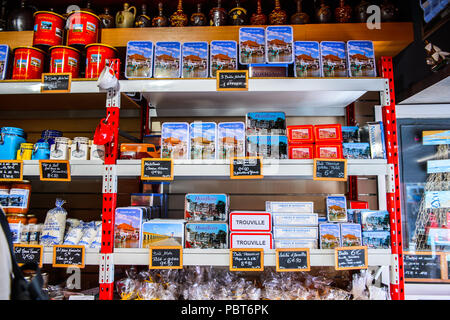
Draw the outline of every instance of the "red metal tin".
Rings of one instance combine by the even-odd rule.
[[[75,11],[70,14],[69,19],[69,24],[67,40],[67,45],[72,46],[85,46],[99,41],[99,28],[100,20],[98,16],[92,13],[84,11]]]
[[[71,73],[73,78],[78,78],[80,69],[80,53],[78,50],[68,46],[54,46],[49,49],[51,57],[50,62],[50,73]]]
[[[317,144],[340,143],[342,143],[342,129],[340,124],[331,124],[329,125],[315,125],[314,128],[315,143]]]
[[[314,145],[302,144],[297,145],[293,145],[289,144],[289,159],[314,159]]]
[[[12,79],[15,80],[38,79],[41,79],[42,74],[44,65],[45,52],[39,49],[31,47],[17,47],[14,52],[14,62]]]
[[[320,159],[343,159],[343,148],[341,144],[331,144],[327,145],[323,144],[324,145],[317,145],[316,143],[315,148],[314,157]]]
[[[312,125],[302,125],[300,126],[289,126],[287,127],[288,137],[288,141],[289,143],[298,144],[310,144],[314,143],[315,139],[314,138],[314,126]]]
[[[51,47],[52,46],[61,45],[63,41],[65,25],[65,18],[57,13],[46,11],[37,11],[34,15],[34,27],[33,42],[33,46]]]
[[[95,43],[86,46],[86,78],[98,78],[100,74],[103,70],[108,62],[112,59],[115,59],[117,51],[114,47],[103,44]]]

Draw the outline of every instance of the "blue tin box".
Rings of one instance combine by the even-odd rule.
[[[253,64],[262,64],[266,62],[266,48],[265,29],[258,27],[244,27],[239,29],[239,60],[240,64],[244,65]]]
[[[377,76],[374,46],[372,41],[348,41],[347,44],[348,59],[349,69],[349,73],[350,77],[375,77]]]
[[[215,40],[210,42],[210,76],[214,78],[217,76],[217,71],[224,70],[237,70],[237,45],[236,41],[217,41]]]
[[[293,35],[293,28],[290,26],[270,26],[266,28],[266,62],[271,64],[274,63],[285,63],[290,64],[294,62]]]
[[[153,63],[154,47],[153,42],[149,41],[129,41],[127,44],[126,61],[126,65],[125,76],[127,79],[134,78],[151,78],[153,70]]]
[[[207,42],[185,42],[182,46],[182,78],[208,78],[209,72],[208,73],[209,63],[209,50]]]
[[[11,55],[11,51],[8,45],[0,45],[0,80],[4,80],[6,79],[8,74],[9,60]]]
[[[321,77],[321,65],[320,46],[318,42],[312,41],[295,41],[294,44],[294,50],[295,64],[294,73],[295,77]]]
[[[217,159],[228,159],[231,157],[245,157],[245,124],[242,122],[223,122],[218,124],[218,142]]]
[[[199,159],[212,160],[216,159],[217,151],[217,124],[213,122],[204,122],[198,121],[190,124],[190,159]]]
[[[155,46],[154,63],[154,78],[180,78],[181,74],[181,42],[157,42]]]
[[[161,131],[161,158],[185,159],[189,159],[190,148],[189,143],[189,124],[184,122],[168,122],[162,124]]]
[[[346,43],[337,41],[324,41],[320,43],[322,71],[322,77],[348,77],[348,68],[346,48]]]

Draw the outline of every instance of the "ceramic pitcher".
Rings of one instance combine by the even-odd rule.
[[[123,11],[119,11],[116,15],[116,27],[119,28],[131,28],[134,26],[134,22],[136,15],[136,8],[133,6],[130,7],[128,3],[124,3],[124,9]]]

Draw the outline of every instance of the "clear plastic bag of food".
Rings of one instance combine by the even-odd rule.
[[[61,199],[56,199],[56,207],[48,211],[46,217],[41,235],[40,242],[44,246],[48,246],[59,245],[63,243],[66,224],[67,211],[62,207],[64,205],[65,201]]]

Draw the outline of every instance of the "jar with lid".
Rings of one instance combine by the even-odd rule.
[[[75,137],[71,145],[71,160],[88,160],[89,150],[89,138],[85,137]]]
[[[28,213],[30,200],[31,190],[31,185],[30,181],[24,181],[12,184],[10,191],[9,196],[8,212],[12,214],[24,214]],[[24,217],[24,218],[26,222],[26,217]]]
[[[42,160],[49,159],[50,157],[50,148],[48,143],[46,142],[39,142],[34,145],[33,150],[32,156],[32,160]]]
[[[27,214],[26,216],[28,224],[37,224],[38,221],[37,217],[33,214]]]
[[[30,225],[27,224],[22,227],[20,238],[20,243],[24,244],[28,244],[29,243],[30,229]]]
[[[9,224],[16,224],[20,223],[24,225],[26,225],[28,221],[25,214],[14,214],[10,213],[6,216]]]
[[[17,155],[17,151],[19,150],[21,143],[26,143],[26,135],[23,129],[13,127],[2,127],[0,130],[0,159],[5,160],[15,160]]]
[[[16,159],[19,160],[31,160],[33,152],[33,147],[35,146],[31,143],[22,143],[20,146],[19,150],[17,152]]]
[[[42,231],[43,224],[30,224],[30,231],[29,240],[29,244],[33,244],[35,245],[39,244],[40,240],[40,236]]]
[[[41,134],[41,139],[38,140],[37,143],[44,142],[48,142],[49,146],[50,146],[55,143],[55,138],[64,136],[62,135],[64,134],[60,131],[56,130],[43,130]]]
[[[52,145],[50,151],[50,159],[55,160],[69,160],[69,146],[71,142],[72,141],[68,138],[64,137],[59,137],[55,138],[55,144]]]
[[[0,208],[2,208],[4,213],[6,214],[8,213],[9,199],[9,192],[10,188],[9,184],[4,183],[0,183]]]

